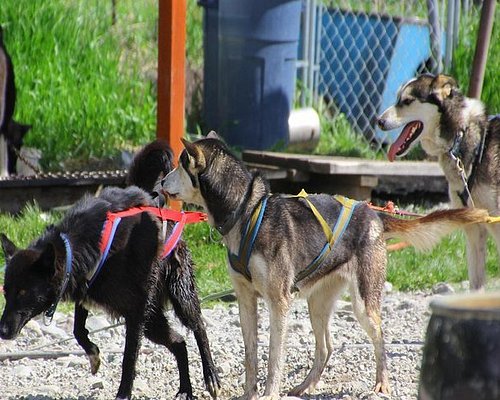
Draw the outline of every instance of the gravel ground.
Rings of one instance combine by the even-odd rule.
[[[119,326],[93,334],[92,339],[100,346],[102,361],[100,370],[94,377],[90,373],[86,355],[69,355],[53,359],[39,358],[6,359],[0,360],[0,399],[93,399],[114,399],[120,380],[122,350],[124,342],[123,327]],[[437,295],[430,292],[412,293],[386,293],[383,305],[383,325],[387,345],[388,365],[393,393],[391,399],[415,399],[417,394],[422,345],[428,320],[430,315],[428,304]],[[367,337],[354,316],[349,302],[340,300],[337,312],[332,319],[331,328],[335,349],[315,393],[304,398],[311,399],[365,399],[388,398],[375,395],[371,390],[374,384],[375,368],[373,349]],[[221,399],[230,399],[242,394],[244,378],[243,348],[237,304],[231,303],[203,309],[214,360],[219,369],[222,386]],[[144,340],[137,366],[137,373],[133,393],[134,399],[172,399],[177,392],[178,376],[173,356],[166,349]],[[288,346],[284,371],[283,393],[303,380],[312,365],[314,354],[314,338],[308,317],[306,303],[298,299],[294,304],[289,320]],[[53,322],[48,328],[39,320],[29,322],[16,341],[0,341],[0,354],[23,352],[43,346],[39,351],[82,351],[73,339],[60,344],[55,343],[71,336],[73,317],[57,312]],[[200,357],[192,334],[179,326],[175,318],[171,318],[188,340],[192,382],[195,394],[200,399],[210,399],[203,386]],[[259,378],[262,385],[265,378],[269,327],[266,307],[261,303],[259,329]],[[95,313],[89,319],[87,326],[91,331],[113,324],[103,314]]]

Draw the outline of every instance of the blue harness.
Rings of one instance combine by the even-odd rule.
[[[291,197],[296,197],[303,198],[307,203],[324,231],[327,241],[322,249],[312,262],[295,277],[295,285],[316,271],[324,261],[329,253],[334,249],[335,245],[345,232],[351,218],[356,207],[360,202],[338,195],[333,196],[342,206],[339,216],[332,230],[316,208],[307,198],[307,193],[303,190],[297,195]],[[250,282],[252,279],[248,266],[253,247],[260,228],[267,204],[268,197],[266,196],[258,203],[246,225],[240,244],[238,254],[236,255],[228,251],[228,258],[232,269],[246,277]]]

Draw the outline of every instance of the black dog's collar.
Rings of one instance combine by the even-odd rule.
[[[60,235],[65,247],[66,258],[65,259],[65,274],[61,288],[59,293],[55,301],[51,305],[44,315],[44,323],[49,326],[52,321],[53,317],[58,304],[62,298],[67,288],[71,274],[72,270],[72,250],[70,242],[68,236],[64,233],[61,232]]]

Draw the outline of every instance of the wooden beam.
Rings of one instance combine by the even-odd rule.
[[[166,139],[174,151],[175,163],[182,149],[181,139],[184,133],[185,85],[185,52],[186,30],[186,0],[159,0],[158,52],[157,112],[157,138]]]

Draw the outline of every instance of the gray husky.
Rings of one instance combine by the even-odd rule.
[[[282,371],[281,362],[287,326],[287,313],[295,296],[307,299],[311,322],[316,342],[315,359],[311,370],[303,382],[291,390],[291,395],[300,395],[316,386],[332,352],[329,329],[329,320],[337,300],[345,288],[348,288],[356,317],[371,339],[375,348],[376,369],[375,392],[389,393],[390,389],[381,323],[381,303],[387,258],[385,239],[398,236],[421,249],[427,249],[437,242],[441,236],[462,225],[485,220],[486,211],[474,209],[462,209],[436,212],[420,219],[404,220],[377,213],[365,203],[324,194],[293,196],[270,193],[267,182],[258,174],[251,173],[242,162],[235,157],[213,132],[205,138],[193,143],[185,141],[178,167],[166,176],[161,183],[163,192],[171,197],[202,206],[208,213],[209,222],[221,233],[229,255],[229,272],[238,300],[245,351],[246,385],[243,399],[257,399],[257,297],[263,297],[270,311],[270,335],[268,372],[264,395],[270,398],[278,398]]]
[[[444,75],[423,75],[404,84],[399,91],[396,104],[387,109],[378,119],[378,124],[383,131],[404,127],[400,135],[389,149],[388,156],[391,161],[397,156],[403,156],[419,141],[427,154],[438,158],[449,185],[449,195],[453,207],[469,206],[485,209],[492,215],[500,215],[500,118],[488,119],[483,103],[478,100],[466,97],[460,91],[454,78]],[[487,226],[474,224],[464,228],[467,242],[467,256],[469,277],[471,288],[480,289],[485,285],[485,264],[487,231],[493,236],[498,250],[500,251],[500,225],[492,224]]]

